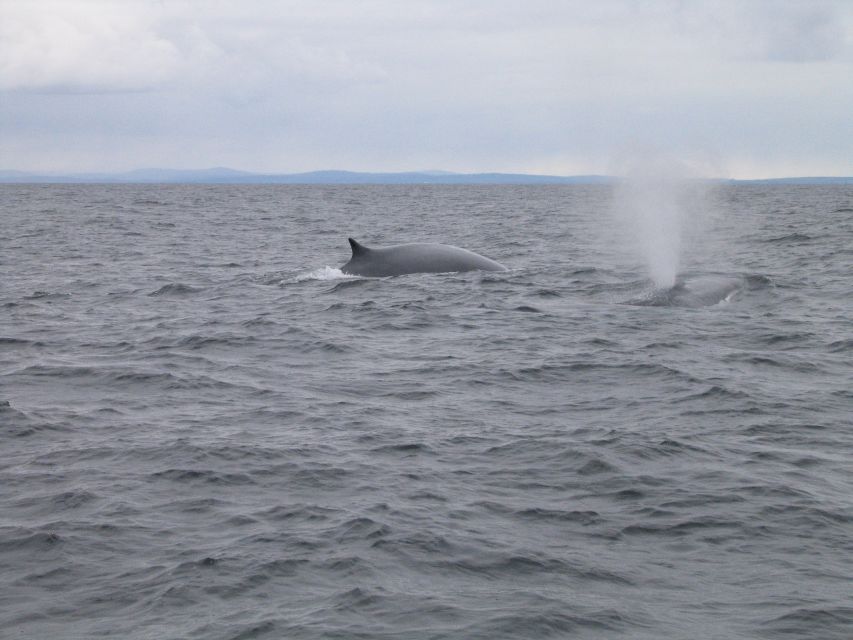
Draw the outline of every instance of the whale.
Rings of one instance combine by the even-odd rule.
[[[478,270],[487,271],[507,271],[506,267],[495,261],[466,249],[450,245],[434,243],[416,243],[370,248],[349,237],[348,241],[352,250],[352,258],[340,268],[344,274],[367,277],[382,277],[421,273],[435,273],[462,272]]]
[[[696,308],[710,306],[730,301],[734,298],[748,285],[740,278],[709,276],[682,278],[672,287],[655,289],[629,301],[625,304],[640,306],[677,307]]]

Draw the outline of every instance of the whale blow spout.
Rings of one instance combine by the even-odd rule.
[[[345,274],[369,277],[382,277],[418,273],[436,273],[459,272],[478,270],[489,271],[507,271],[506,267],[488,258],[465,249],[449,245],[434,243],[417,243],[398,245],[381,248],[368,248],[349,237],[349,242],[352,249],[352,258],[340,268]]]

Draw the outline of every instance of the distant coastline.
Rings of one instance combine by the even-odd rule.
[[[380,173],[328,170],[286,174],[273,174],[246,172],[227,168],[212,168],[196,170],[143,169],[126,172],[106,173],[42,173],[8,170],[0,170],[0,183],[9,184],[63,183],[72,184],[329,184],[441,184],[445,185],[458,184],[515,184],[519,185],[554,184],[609,184],[618,180],[616,176],[600,175],[586,175],[564,176],[509,173],[456,173],[440,171],[410,172],[388,172]],[[721,179],[717,182],[744,184],[853,184],[853,176],[847,177],[793,177],[743,180]]]

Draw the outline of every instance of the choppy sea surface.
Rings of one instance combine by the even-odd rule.
[[[710,193],[705,220],[686,238],[677,286],[661,292],[650,283],[641,251],[625,251],[632,239],[614,216],[612,186],[299,186],[3,185],[0,196],[0,638],[639,638],[851,638],[853,631],[853,187],[726,185]],[[345,277],[336,269],[349,259],[348,235],[368,245],[438,241],[465,247],[506,264],[508,272],[417,275],[378,279]]]

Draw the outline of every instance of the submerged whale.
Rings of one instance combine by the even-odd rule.
[[[490,259],[465,249],[449,245],[433,243],[418,243],[398,245],[381,248],[368,248],[349,237],[353,257],[340,270],[346,274],[369,277],[380,277],[419,273],[435,273],[458,272],[478,270],[489,271],[507,271],[506,267]]]
[[[710,306],[731,300],[741,292],[748,283],[740,278],[707,276],[680,279],[673,287],[657,289],[646,293],[640,297],[629,300],[627,304],[641,306],[681,307],[694,308]]]

